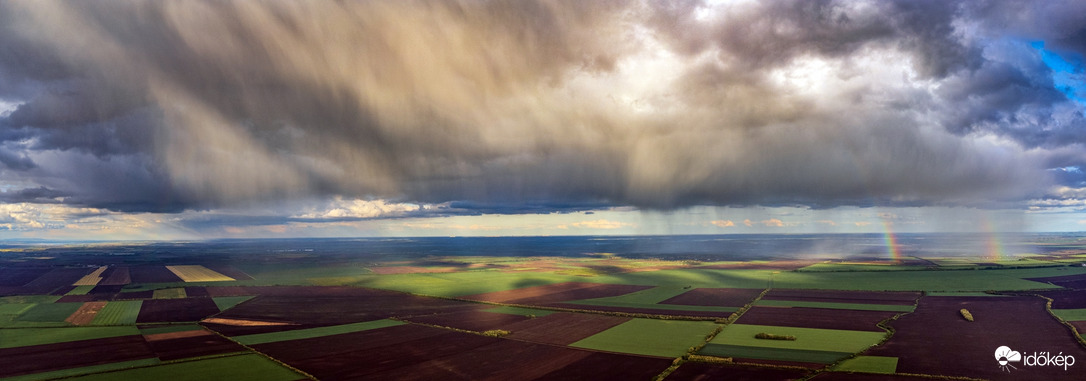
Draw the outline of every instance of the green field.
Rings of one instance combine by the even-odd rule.
[[[73,378],[70,380],[84,380],[88,381],[97,380],[107,381],[112,380],[169,380],[174,381],[222,379],[241,381],[262,381],[291,380],[303,379],[303,376],[268,359],[256,354],[240,355],[174,363],[95,374]]]
[[[83,303],[51,303],[47,304],[38,304],[27,310],[21,315],[15,319],[16,321],[31,322],[62,322],[82,306]]]
[[[1069,321],[1086,321],[1086,309],[1052,309],[1052,313],[1064,320]]]
[[[892,374],[896,372],[897,365],[898,361],[898,357],[872,356],[858,356],[854,358],[846,360],[832,369],[836,371],[848,371],[870,373]]]
[[[6,348],[84,340],[141,334],[135,326],[121,326],[119,327],[72,327],[50,328],[32,328],[0,329],[0,348]]]
[[[787,349],[710,343],[701,349],[697,354],[721,357],[732,357],[756,359],[803,362],[829,364],[851,355],[851,352],[840,352],[794,349]]]
[[[225,311],[243,302],[253,298],[253,296],[234,296],[232,297],[217,297],[213,298],[213,300],[220,311]]]
[[[532,315],[539,317],[548,315],[554,313],[555,311],[537,309],[503,306],[499,306],[497,307],[485,309],[486,312],[499,313],[527,316]]]
[[[25,381],[48,380],[111,371],[159,364],[161,361],[156,358],[145,359],[104,364],[85,367],[73,368],[19,376],[4,378],[5,381]]]
[[[395,290],[427,295],[446,296],[460,296],[571,281],[616,284],[645,285],[666,287],[647,294],[645,300],[657,292],[664,293],[669,287],[746,288],[766,288],[771,282],[774,288],[887,291],[944,291],[977,292],[989,290],[1023,290],[1060,288],[1054,285],[1022,279],[1066,275],[1086,274],[1086,268],[1072,267],[1054,268],[969,270],[863,271],[839,272],[822,271],[800,272],[765,270],[682,269],[613,274],[587,277],[546,273],[510,273],[486,270],[430,274],[360,275],[352,285]]]
[[[640,319],[634,319],[574,343],[569,346],[590,349],[664,357],[676,357],[685,353],[689,347],[698,345],[704,341],[706,336],[713,331],[715,324],[711,322]]]
[[[799,269],[796,271],[809,271],[813,272],[826,271],[892,271],[915,270],[923,270],[928,266],[906,266],[887,263],[887,264],[846,263],[817,263]]]
[[[799,301],[769,300],[763,299],[755,303],[755,305],[764,306],[787,307],[802,307],[851,310],[885,311],[898,312],[911,312],[915,309],[913,305],[892,305],[872,304],[850,303],[817,302]]]
[[[14,316],[19,315],[26,311],[35,306],[35,304],[29,303],[24,304],[22,303],[17,304],[11,303],[13,304],[0,304],[0,315],[12,315]]]
[[[83,285],[81,286],[77,286],[65,295],[85,295],[89,293],[95,286],[91,285]]]
[[[966,292],[944,291],[931,291],[926,294],[928,296],[933,296],[937,297],[941,296],[962,297],[970,297],[974,296],[989,297],[1002,297],[1003,295],[984,293],[986,292]]]
[[[739,324],[730,324],[710,342],[720,344],[757,347],[823,351],[856,353],[880,342],[887,334],[875,332],[839,330]],[[762,332],[779,335],[787,335],[796,336],[796,341],[755,339],[755,335]]]
[[[97,313],[92,321],[91,325],[124,325],[135,324],[142,305],[142,301],[138,300],[132,301],[111,301],[106,304],[104,308]]]
[[[358,286],[394,290],[420,294],[442,296],[463,296],[571,281],[587,281],[596,282],[597,278],[588,278],[566,275],[558,275],[547,273],[532,273],[528,274],[491,271],[469,271],[454,273],[375,275],[367,275],[361,276],[352,284]]]
[[[398,321],[385,319],[381,320],[324,327],[277,332],[241,336],[233,337],[234,340],[245,345],[254,345],[275,342],[304,339],[370,330],[406,324]]]
[[[632,293],[611,297],[588,299],[569,302],[575,304],[646,309],[657,309],[662,314],[666,314],[670,311],[712,311],[726,313],[735,312],[739,307],[701,306],[657,304],[661,302],[691,290],[686,286],[672,286],[661,286]]]
[[[892,291],[970,291],[1048,289],[1059,288],[1050,284],[1025,280],[1021,278],[1029,278],[1084,274],[1086,268],[1062,268],[971,270],[896,271],[882,272],[782,272],[774,277],[774,287],[783,288]]]
[[[60,296],[46,295],[17,295],[11,296],[0,297],[0,304],[22,304],[45,303],[53,303],[59,300]]]

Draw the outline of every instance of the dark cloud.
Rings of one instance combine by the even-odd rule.
[[[55,203],[60,202],[56,199],[67,195],[62,192],[47,188],[42,186],[35,188],[27,188],[0,193],[0,199],[5,203],[21,203],[25,202],[38,203]]]
[[[391,199],[442,205],[444,209],[396,213],[400,216],[488,213],[545,213],[628,205],[664,209],[694,205],[802,205],[824,209],[842,205],[968,205],[1029,199],[1070,178],[1046,170],[1086,144],[1082,107],[1054,87],[1050,70],[1028,44],[1039,39],[1068,54],[1085,54],[1079,4],[1048,1],[1036,12],[1027,3],[920,1],[773,1],[712,5],[696,1],[392,2],[35,2],[0,2],[0,101],[16,107],[0,117],[4,179],[62,195],[64,203],[123,211],[175,212],[283,202],[311,198]]]

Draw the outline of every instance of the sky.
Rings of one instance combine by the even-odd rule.
[[[1086,3],[1079,1],[443,1],[0,1],[0,238],[159,240],[252,237],[651,234],[1086,231]]]

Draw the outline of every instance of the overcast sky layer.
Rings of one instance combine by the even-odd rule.
[[[0,237],[147,239],[336,235],[678,234],[695,233],[931,231],[1078,231],[1086,227],[1086,73],[1086,3],[1077,1],[442,1],[276,2],[182,1],[0,1],[0,230]]]

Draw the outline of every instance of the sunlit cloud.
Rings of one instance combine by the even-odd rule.
[[[734,222],[730,220],[714,220],[709,222],[711,224],[722,228],[733,227],[735,226]]]
[[[366,234],[382,231],[374,220],[496,215],[524,216],[628,209],[681,214],[698,207],[736,207],[727,214],[671,219],[676,228],[757,231],[774,228],[861,229],[859,217],[817,213],[852,208],[978,208],[1036,214],[1071,212],[1086,206],[1086,107],[1078,87],[1086,47],[1077,16],[1086,12],[1082,2],[826,1],[664,2],[633,0],[599,2],[405,1],[287,2],[184,1],[68,2],[44,0],[0,3],[0,205],[0,225],[12,232],[73,230],[116,224],[134,233],[195,236],[267,234]],[[635,219],[553,219],[543,223],[524,218],[477,224],[444,223],[430,230],[388,223],[410,231],[534,231],[547,234],[580,229],[622,232],[653,228]],[[47,206],[98,211],[99,221],[47,210]],[[939,227],[934,221],[864,214],[863,218]],[[760,207],[803,208],[793,217],[758,213]]]
[[[571,224],[573,227],[590,229],[617,229],[627,227],[634,227],[636,224],[624,222],[612,221],[602,219],[597,220],[578,222]]]

